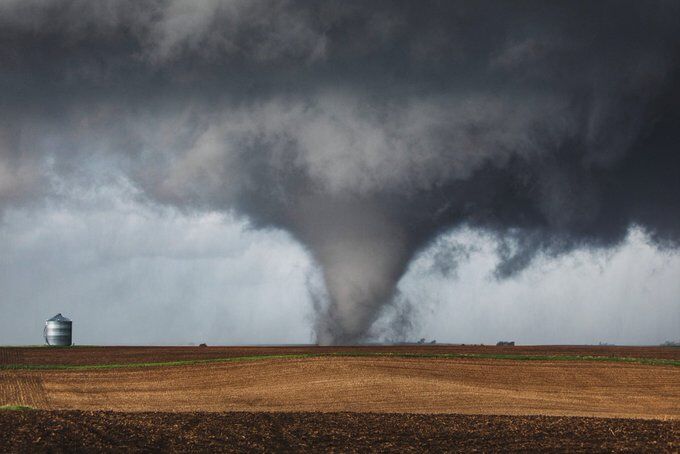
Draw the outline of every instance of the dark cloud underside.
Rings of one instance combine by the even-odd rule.
[[[141,191],[147,203],[170,205],[189,211],[236,211],[257,226],[284,228],[306,246],[323,270],[328,302],[319,306],[316,334],[321,343],[355,342],[364,339],[383,306],[394,299],[396,284],[414,255],[447,229],[464,226],[494,234],[499,239],[497,276],[509,278],[526,267],[538,253],[559,255],[577,248],[607,248],[621,243],[632,225],[642,227],[661,247],[677,247],[680,237],[680,158],[678,153],[680,114],[680,8],[677,2],[433,2],[111,1],[21,1],[0,3],[0,209],[56,195],[55,180],[94,185],[117,171]]]

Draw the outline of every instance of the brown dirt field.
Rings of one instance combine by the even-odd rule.
[[[680,360],[680,348],[668,347],[581,346],[525,346],[505,347],[470,345],[436,345],[358,346],[344,347],[290,346],[256,347],[89,347],[65,348],[33,347],[0,347],[0,364],[30,364],[34,365],[49,364],[67,364],[71,365],[94,364],[114,364],[136,362],[168,361],[221,358],[242,356],[265,355],[339,353],[366,353],[370,352],[387,353],[463,354],[510,354],[533,355],[601,356],[670,359]]]
[[[12,372],[0,371],[0,405],[22,405],[37,408],[50,408],[50,406],[43,385],[42,379],[39,375],[30,373],[10,371]]]
[[[680,447],[680,422],[640,420],[550,417],[331,413],[127,413],[60,411],[27,411],[23,412],[0,412],[0,444],[5,452],[307,452],[523,452],[531,451],[591,452],[677,452]]]
[[[0,365],[9,364],[21,364],[24,362],[23,358],[23,354],[24,348],[0,348]]]
[[[243,362],[202,364],[186,366],[96,370],[5,371],[0,377],[0,388],[8,389],[15,377],[40,380],[46,396],[44,405],[36,400],[36,408],[91,410],[186,412],[191,411],[325,411],[439,413],[581,416],[680,419],[680,369],[676,367],[618,363],[401,358],[321,357],[300,359],[267,359]],[[16,404],[24,402],[3,391],[4,400],[0,404]]]

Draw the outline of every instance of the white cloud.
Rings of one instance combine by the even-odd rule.
[[[74,342],[81,344],[180,344],[205,342],[216,344],[310,342],[311,333],[308,323],[310,309],[305,281],[311,265],[305,252],[284,233],[272,231],[252,231],[242,222],[221,214],[183,215],[172,210],[152,210],[131,200],[120,200],[110,194],[97,197],[85,206],[51,205],[41,210],[9,210],[0,233],[0,278],[4,316],[0,318],[0,344],[40,344],[43,321],[59,311],[74,319]]]
[[[449,279],[431,271],[431,261],[436,250],[425,251],[412,265],[400,284],[402,295],[417,303],[419,316],[414,336],[454,343],[494,343],[500,340],[513,340],[523,344],[595,344],[602,342],[621,344],[639,344],[654,345],[680,337],[680,254],[660,251],[652,245],[641,231],[633,229],[626,242],[615,250],[606,252],[577,251],[556,259],[539,259],[519,276],[508,280],[496,280],[491,276],[497,259],[494,253],[495,244],[491,239],[467,230],[447,235],[449,241],[462,244],[475,244],[479,249],[471,253],[469,261],[459,264],[457,279]]]

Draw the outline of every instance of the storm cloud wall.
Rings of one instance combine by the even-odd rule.
[[[108,1],[3,1],[0,10],[0,208],[41,202],[46,197],[66,197],[70,185],[97,185],[122,179],[136,188],[145,203],[174,206],[187,211],[229,211],[245,217],[257,228],[283,228],[301,242],[321,268],[327,299],[319,308],[315,329],[320,343],[350,343],[365,340],[374,321],[395,296],[396,286],[414,255],[445,231],[462,226],[494,235],[498,241],[498,278],[510,278],[529,265],[536,254],[557,255],[579,248],[609,248],[620,244],[632,226],[641,227],[661,247],[677,247],[680,240],[680,158],[678,154],[680,110],[680,9],[677,2],[470,2]]]

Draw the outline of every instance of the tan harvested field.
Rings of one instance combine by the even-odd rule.
[[[0,404],[21,404],[48,409],[185,412],[190,411],[323,411],[440,413],[528,415],[560,415],[676,419],[680,418],[680,368],[671,366],[575,361],[522,361],[483,359],[394,358],[387,357],[316,357],[299,359],[280,358],[238,362],[199,364],[183,366],[90,370],[5,370],[0,373]]]
[[[315,346],[227,347],[214,346],[202,347],[102,347],[51,348],[41,347],[0,347],[0,364],[59,365],[111,364],[222,358],[259,355],[350,353],[442,354],[523,355],[550,356],[595,356],[649,358],[680,360],[680,348],[666,347],[587,346],[531,346],[499,347],[495,346],[434,344],[430,345],[360,346],[336,347],[319,347]]]
[[[6,452],[141,451],[261,452],[284,451],[318,452],[327,450],[416,452],[465,451],[676,452],[680,447],[680,366],[655,363],[541,359],[530,360],[446,357],[362,356],[370,353],[565,356],[577,357],[598,356],[676,360],[680,351],[674,348],[417,346],[384,347],[148,347],[0,348],[0,405],[27,405],[40,411],[0,411],[0,444]],[[219,359],[251,356],[251,360],[145,367],[138,363]],[[130,365],[122,368],[54,369],[51,364],[64,367],[107,364]],[[357,355],[260,358],[254,356],[331,353]]]

